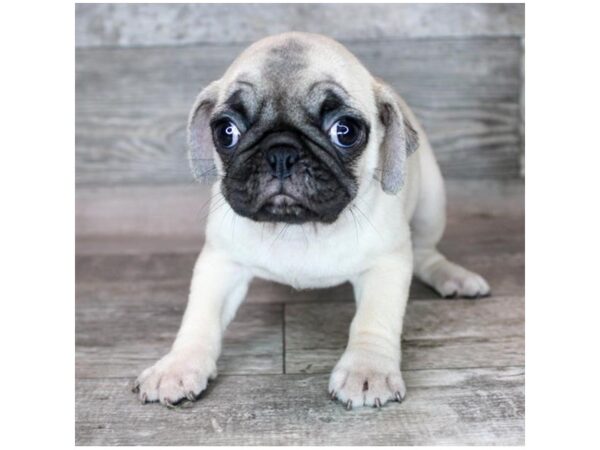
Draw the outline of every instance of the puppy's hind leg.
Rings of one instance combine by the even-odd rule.
[[[448,260],[437,249],[437,245],[443,235],[446,219],[446,201],[444,184],[440,171],[429,144],[425,141],[419,150],[421,161],[420,193],[416,209],[411,221],[411,229],[414,259],[414,273],[417,278],[434,288],[442,297],[452,297],[456,296],[469,297],[485,296],[490,294],[490,287],[484,278]]]

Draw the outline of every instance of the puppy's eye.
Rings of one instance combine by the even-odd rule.
[[[241,133],[239,129],[233,121],[229,120],[224,120],[216,125],[214,129],[214,136],[219,145],[223,147],[228,149],[232,148],[236,146],[239,140]]]
[[[343,148],[349,148],[356,144],[360,136],[360,127],[354,119],[345,116],[334,123],[329,130],[329,136],[331,141],[337,146]]]

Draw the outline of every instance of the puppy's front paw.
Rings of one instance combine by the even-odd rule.
[[[380,407],[391,400],[402,402],[406,394],[406,388],[399,367],[399,362],[397,358],[383,356],[377,353],[347,350],[334,369],[331,375],[329,385],[329,391],[333,399],[338,399],[349,409],[362,406],[371,406]]]
[[[439,263],[438,267],[435,268],[432,274],[432,286],[439,292],[441,296],[446,298],[457,297],[465,297],[474,298],[490,295],[490,287],[484,278],[479,275],[451,262],[444,260]]]
[[[167,406],[171,406],[185,399],[192,401],[196,400],[200,393],[206,389],[209,379],[217,378],[216,362],[211,358],[198,353],[172,352],[165,356],[152,366],[143,371],[134,384],[133,392],[137,392],[142,403],[158,401]]]

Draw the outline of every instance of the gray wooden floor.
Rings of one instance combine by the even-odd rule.
[[[349,285],[326,290],[296,292],[287,287],[256,280],[226,335],[219,367],[219,377],[197,403],[186,403],[172,411],[156,404],[141,405],[128,387],[137,374],[169,350],[185,307],[188,285],[200,240],[189,246],[171,245],[165,236],[160,244],[119,237],[79,237],[77,242],[76,329],[76,442],[80,445],[142,444],[203,445],[315,444],[320,445],[524,444],[524,229],[523,186],[518,182],[508,188],[493,191],[450,189],[448,230],[441,246],[451,258],[485,275],[492,286],[493,297],[477,300],[442,299],[417,281],[413,284],[403,337],[403,372],[409,390],[404,404],[392,403],[382,409],[358,409],[348,412],[327,396],[328,374],[343,351],[354,308]]]

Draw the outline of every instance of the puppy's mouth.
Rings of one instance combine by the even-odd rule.
[[[260,221],[271,221],[291,223],[303,223],[317,218],[317,214],[313,211],[291,196],[286,194],[279,193],[268,198],[263,204],[256,214],[256,219]]]

